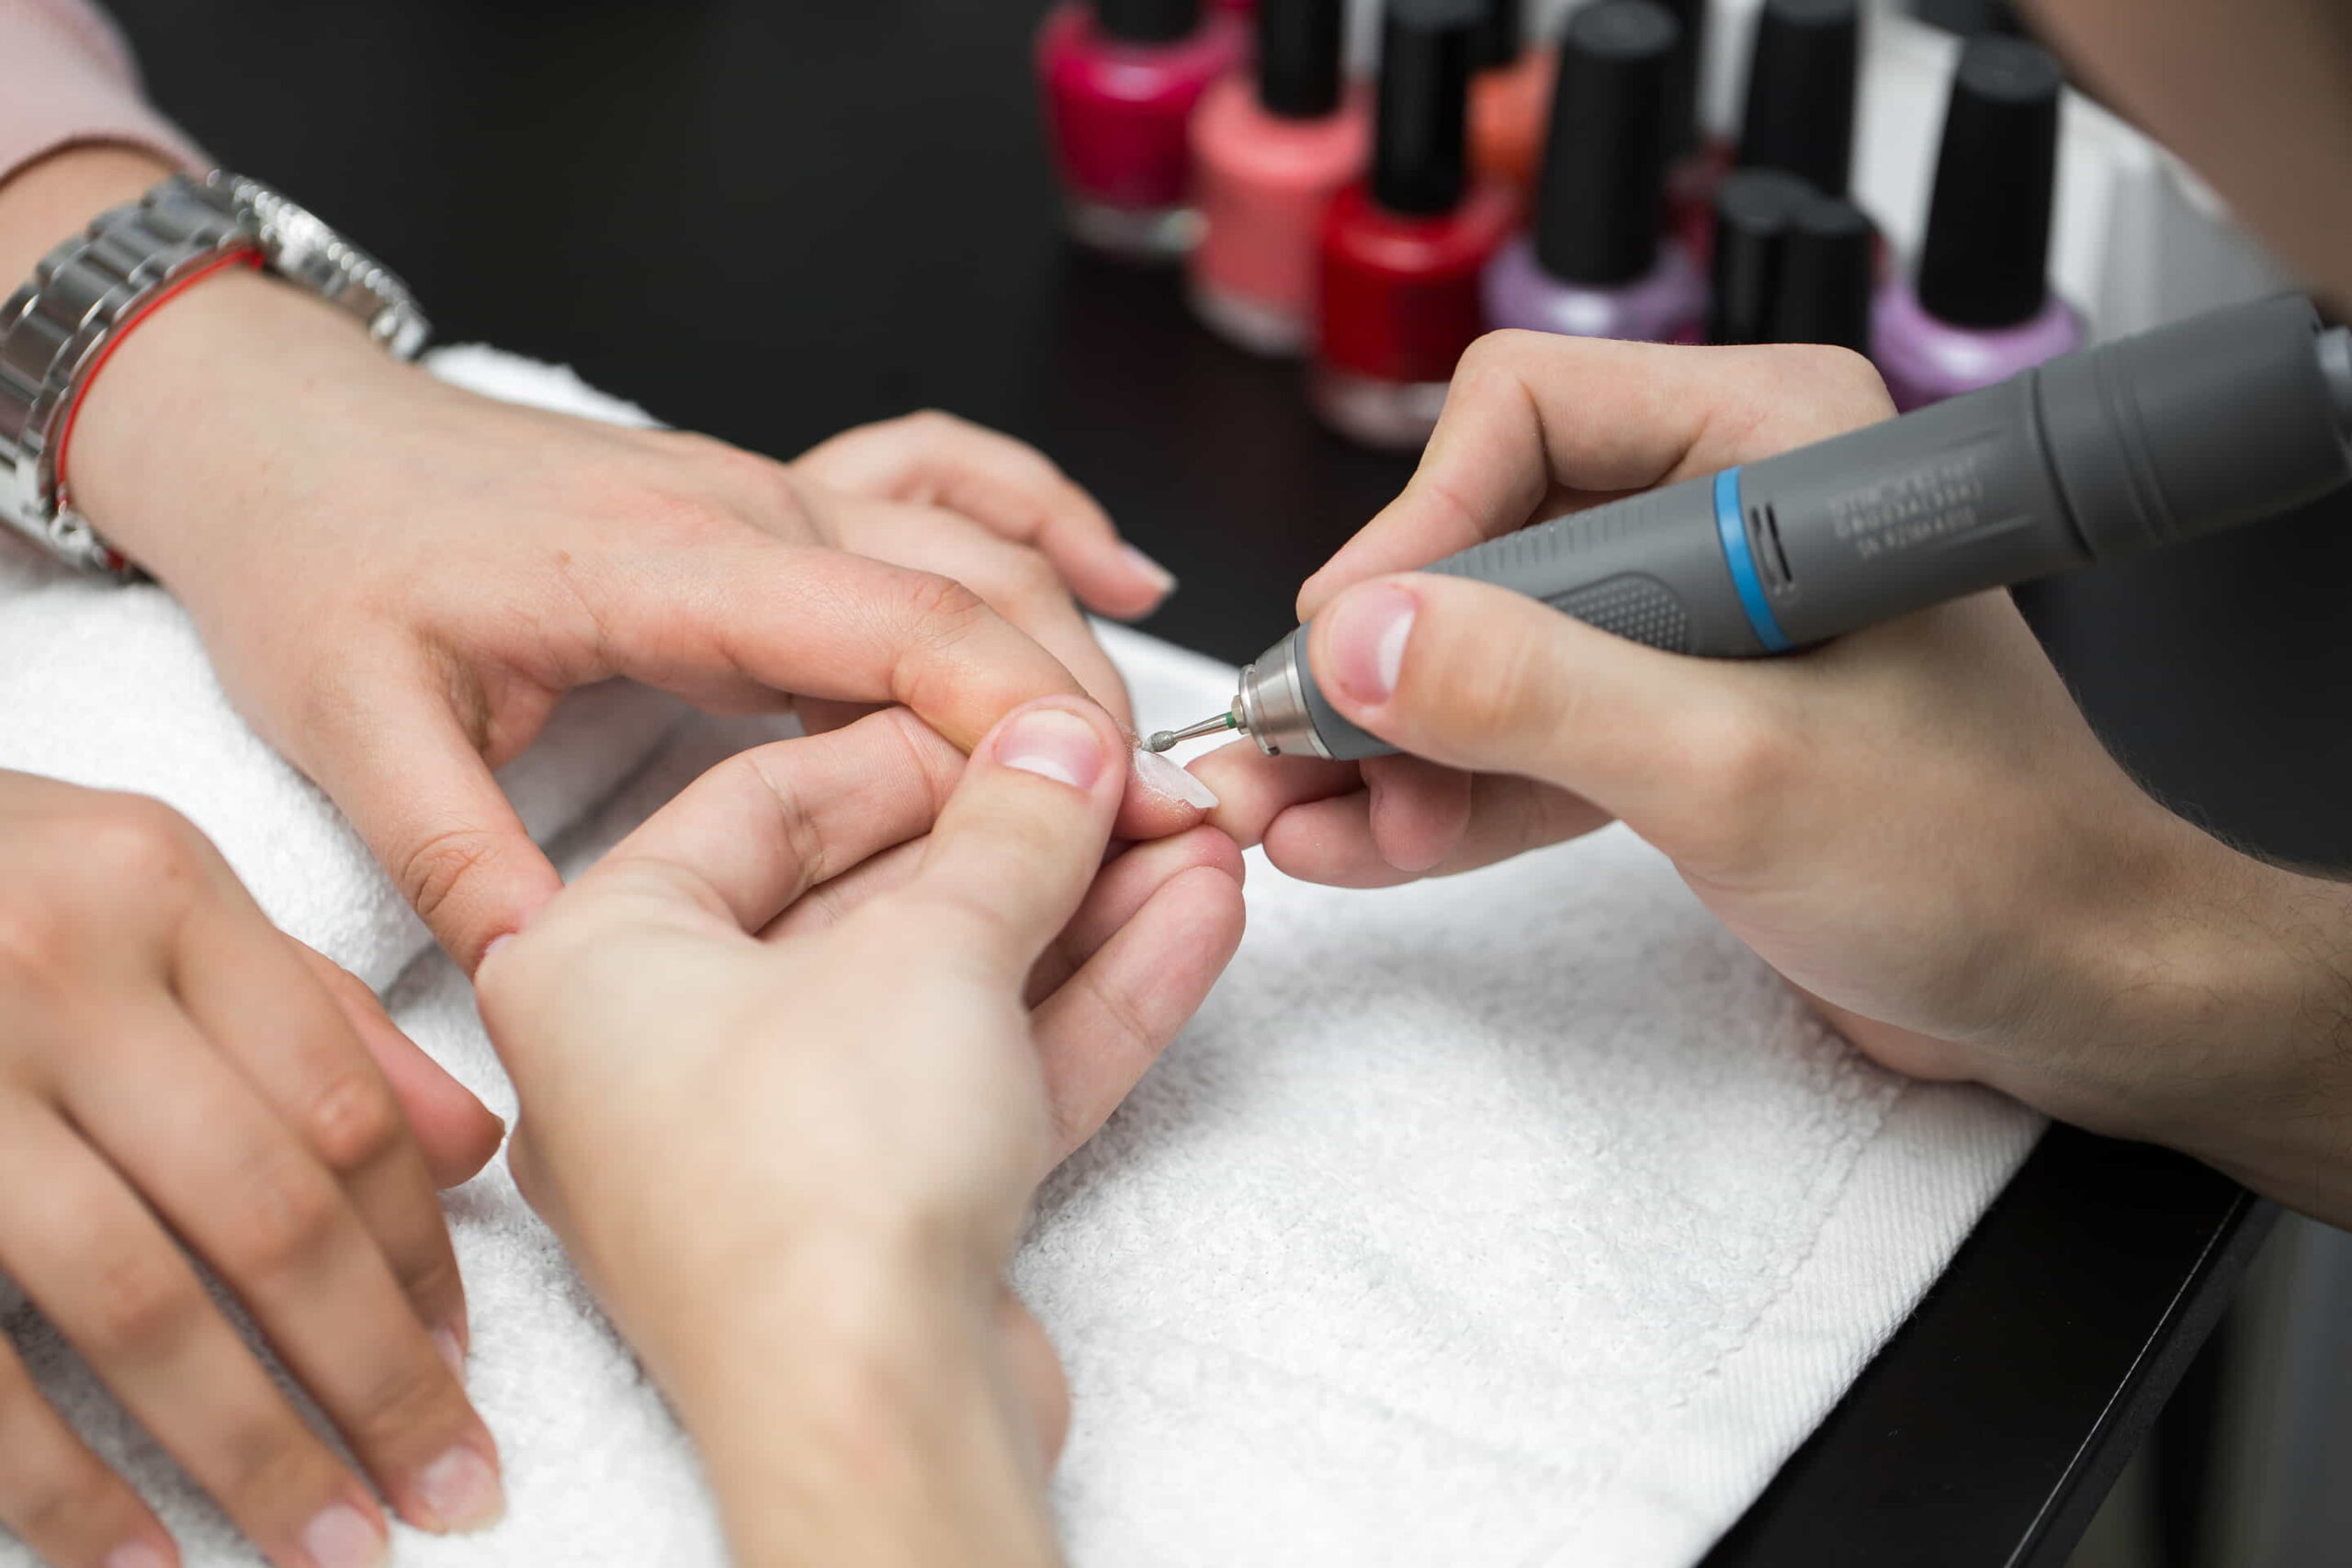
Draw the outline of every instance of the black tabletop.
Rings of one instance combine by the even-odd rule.
[[[447,339],[479,339],[564,363],[666,419],[785,456],[851,423],[935,405],[1013,431],[1052,452],[1184,586],[1150,630],[1238,662],[1288,630],[1295,586],[1402,484],[1409,465],[1347,446],[1307,418],[1294,368],[1249,359],[1192,326],[1172,279],[1075,255],[1057,238],[1026,57],[1036,0],[700,0],[318,6],[291,0],[117,0],[159,100],[224,163],[285,186],[410,277]],[[2058,1563],[2234,1287],[2267,1214],[2233,1184],[2179,1157],[2059,1130],[2044,1139],[1923,1304],[1709,1562],[1717,1564]],[[2282,852],[2352,864],[2351,825],[2327,809],[2352,774],[2352,739],[2336,740],[2352,672],[2318,584],[2352,582],[2352,550],[2332,515],[2304,525],[2291,564],[2254,542],[2043,594],[2029,607],[2109,739],[2185,807]],[[2301,721],[2329,698],[2339,721],[2321,734]]]

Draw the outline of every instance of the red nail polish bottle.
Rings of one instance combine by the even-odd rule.
[[[1206,229],[1190,260],[1191,297],[1197,316],[1226,339],[1257,354],[1290,355],[1303,351],[1311,331],[1320,226],[1336,193],[1363,176],[1370,151],[1370,115],[1363,96],[1348,88],[1342,69],[1344,0],[1265,0],[1259,14],[1255,73],[1236,73],[1210,90],[1192,123],[1196,195]]]
[[[1456,361],[1485,326],[1479,281],[1486,264],[1511,234],[1519,204],[1508,182],[1467,174],[1465,151],[1465,112],[1472,33],[1482,14],[1478,0],[1389,0],[1384,28],[1372,175],[1337,197],[1324,222],[1318,282],[1317,349],[1308,390],[1318,413],[1338,431],[1368,445],[1405,449],[1419,446],[1433,427]]]
[[[1095,249],[1133,259],[1163,260],[1181,255],[1197,237],[1197,218],[1190,205],[1189,120],[1202,94],[1242,58],[1248,24],[1226,7],[1206,12],[1199,0],[1067,0],[1049,14],[1038,37],[1037,56],[1047,128],[1065,192],[1066,220],[1073,238]]]

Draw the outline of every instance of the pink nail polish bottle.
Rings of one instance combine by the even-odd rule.
[[[1066,0],[1048,15],[1039,35],[1036,53],[1047,129],[1065,193],[1066,222],[1074,240],[1107,254],[1137,260],[1171,260],[1188,251],[1197,235],[1198,220],[1190,199],[1191,170],[1189,122],[1203,95],[1242,59],[1248,24],[1226,7],[1204,11],[1202,0]]]
[[[1344,0],[1264,0],[1258,19],[1255,73],[1229,74],[1209,91],[1193,122],[1193,189],[1205,228],[1191,260],[1191,299],[1198,317],[1221,335],[1252,352],[1275,356],[1303,350],[1312,325],[1318,233],[1335,194],[1363,175],[1370,155],[1371,120],[1363,95],[1350,88],[1342,75]]]
[[[1953,83],[1917,282],[1897,277],[1882,291],[1874,314],[1875,358],[1899,409],[1908,410],[1991,384],[2081,346],[2086,337],[2081,316],[2050,288],[2046,277],[2064,74],[2049,53],[2026,40],[1987,34],[1968,43]]]

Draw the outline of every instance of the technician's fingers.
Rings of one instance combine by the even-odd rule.
[[[0,1338],[0,1524],[55,1568],[172,1568],[179,1557],[167,1531],[127,1483],[108,1469],[47,1402],[10,1345]]]
[[[1126,1096],[1163,1048],[1197,1010],[1238,945],[1246,918],[1239,882],[1221,867],[1197,866],[1169,880],[1035,1011],[1036,1033],[1055,1135],[1049,1168],[1084,1143]]]
[[[177,1247],[119,1177],[61,1121],[17,1101],[0,1108],[0,1261],[130,1412],[225,1511],[238,1529],[280,1568],[381,1562],[387,1551],[387,1529],[373,1498],[293,1409],[211,1302]]]
[[[1360,764],[1298,756],[1266,757],[1251,740],[1231,741],[1194,760],[1189,769],[1219,801],[1206,820],[1246,849],[1261,842],[1270,825],[1287,809],[1296,805],[1361,792],[1363,783]]]
[[[1388,859],[1371,823],[1372,797],[1362,792],[1302,804],[1283,811],[1265,830],[1264,848],[1268,860],[1286,874],[1306,881],[1336,886],[1381,887],[1468,871],[1589,832],[1611,821],[1610,815],[1577,795],[1544,784],[1503,774],[1472,774],[1469,810],[1464,831],[1444,856],[1432,864],[1404,868]]]
[[[356,976],[302,942],[288,937],[298,957],[324,988],[382,1072],[422,1151],[434,1185],[443,1190],[458,1186],[479,1173],[496,1151],[504,1134],[503,1122],[394,1024],[371,989]]]
[[[959,948],[992,976],[1016,987],[1080,905],[1100,865],[1128,771],[1126,740],[1104,712],[1080,701],[1049,699],[1025,705],[1009,716],[977,750],[931,835],[922,864],[910,885],[890,901],[894,911],[942,921],[947,949]]]
[[[757,931],[814,886],[849,874],[869,858],[929,830],[967,765],[961,752],[904,708],[891,708],[868,716],[842,729],[751,749],[709,770],[649,818],[579,881],[577,893],[618,886],[665,898],[682,897],[736,930]]]
[[[1340,589],[1380,573],[1411,570],[1536,520],[1537,514],[1706,473],[1783,450],[1889,416],[1893,407],[1869,362],[1846,351],[1805,345],[1702,349],[1500,331],[1476,342],[1457,367],[1440,421],[1405,491],[1306,582],[1297,604],[1302,620],[1316,615]]]
[[[993,610],[1037,641],[1080,680],[1085,692],[1126,726],[1133,722],[1125,682],[1096,639],[1054,565],[1038,550],[1005,541],[960,516],[933,507],[872,501],[829,506],[823,491],[811,487],[806,504],[826,513],[827,530],[843,547],[887,561],[950,577],[973,590]]]
[[[335,1182],[411,1303],[417,1323],[456,1360],[469,1339],[464,1292],[447,1224],[424,1161],[386,1080],[334,1002],[264,915],[241,897],[198,908],[185,919],[171,984],[198,1028],[236,1066],[282,1127]],[[256,1115],[248,1124],[256,1143],[272,1132]],[[244,1101],[236,1111],[262,1110]]]
[[[315,753],[297,759],[345,814],[446,951],[469,974],[492,941],[517,931],[561,886],[560,878],[528,834],[456,711],[451,697],[421,672],[413,679],[378,682],[364,707],[344,705],[324,715]]]
[[[969,516],[1007,538],[1038,548],[1091,609],[1128,619],[1148,614],[1175,585],[1164,569],[1125,544],[1101,506],[1039,451],[1021,441],[944,413],[929,411],[842,433],[809,450],[792,465],[796,471],[835,488],[857,493],[939,505]]]
[[[175,1011],[131,1018],[103,1047],[108,1057],[64,1086],[62,1109],[245,1303],[290,1371],[335,1424],[368,1471],[412,1523],[433,1529],[467,1530],[489,1525],[503,1511],[493,1443],[459,1385],[452,1344],[437,1348],[367,1225],[334,1178]],[[429,1194],[421,1166],[409,1167],[408,1184]],[[444,1282],[455,1294],[454,1260]]]
[[[1509,773],[1556,784],[1625,819],[1671,854],[1703,853],[1716,814],[1745,819],[1768,807],[1762,774],[1790,738],[1775,721],[1768,676],[1734,662],[1693,660],[1664,653],[1602,632],[1506,589],[1464,580],[1426,575],[1383,579],[1348,590],[1317,617],[1310,641],[1313,668],[1327,696],[1351,720],[1417,756],[1466,770]]]

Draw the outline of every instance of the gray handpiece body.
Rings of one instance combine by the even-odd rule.
[[[2342,329],[2325,333],[2308,301],[2284,297],[2213,312],[2052,362],[1999,385],[1723,474],[1685,481],[1504,536],[1437,562],[1427,570],[1497,583],[1634,641],[1685,654],[1743,658],[1798,649],[1940,602],[2257,520],[2317,497],[2352,479],[2352,350]],[[1282,707],[1298,716],[1288,737],[1259,733],[1261,746],[1354,759],[1395,750],[1338,715],[1313,682],[1301,627],[1252,667],[1297,682]]]

